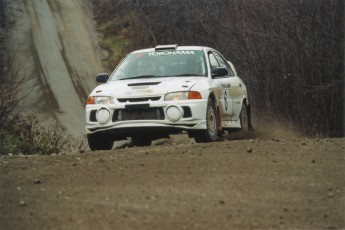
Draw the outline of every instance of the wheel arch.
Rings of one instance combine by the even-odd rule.
[[[209,98],[211,98],[214,102],[216,111],[218,131],[218,136],[223,136],[223,131],[221,119],[221,114],[219,101],[218,101],[216,96],[212,91],[209,96]]]
[[[214,92],[210,92],[208,99],[212,99],[215,104],[216,108],[216,111],[218,115],[220,112],[220,106],[222,106],[218,103],[220,103],[217,98],[217,97]]]
[[[215,94],[213,93],[215,92],[212,92],[210,93],[208,98],[211,98],[214,102],[216,106],[217,110],[218,109],[219,103],[217,99]]]
[[[242,104],[245,104],[247,107],[249,105],[248,102],[247,98],[245,97],[243,97],[242,100]]]

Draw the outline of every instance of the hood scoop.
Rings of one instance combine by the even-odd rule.
[[[162,82],[141,82],[139,83],[131,83],[127,85],[130,86],[136,86],[151,85],[157,85],[161,83]]]

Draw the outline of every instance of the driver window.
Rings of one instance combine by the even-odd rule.
[[[234,74],[232,70],[225,59],[224,59],[217,53],[215,53],[215,56],[221,67],[227,68],[229,74],[227,75],[234,76]]]
[[[209,53],[209,59],[211,67],[211,70],[215,69],[215,68],[220,66],[216,58],[213,53]]]

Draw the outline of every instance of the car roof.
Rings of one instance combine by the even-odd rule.
[[[169,45],[160,45],[153,48],[149,48],[132,51],[131,54],[134,53],[152,52],[166,51],[177,50],[198,50],[213,49],[205,46],[187,46]]]

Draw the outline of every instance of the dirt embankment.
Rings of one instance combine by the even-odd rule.
[[[27,77],[21,94],[28,95],[23,106],[24,111],[37,115],[41,121],[47,121],[56,120],[60,122],[66,127],[68,132],[75,137],[81,136],[84,131],[84,108],[88,94],[95,86],[95,75],[103,70],[98,55],[99,51],[98,42],[93,22],[92,14],[88,7],[88,1],[78,0],[57,0],[37,1],[15,0],[17,1],[7,1],[10,19],[15,21],[16,25],[11,31],[9,38],[10,53],[16,56],[17,65],[21,68],[21,73]]]
[[[285,139],[281,138],[225,141],[206,144],[197,144],[190,140],[176,136],[169,144],[146,147],[51,156],[5,157],[0,158],[0,228],[4,230],[13,229],[175,229],[345,229],[345,224],[345,167],[344,138],[334,139]]]

